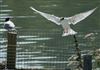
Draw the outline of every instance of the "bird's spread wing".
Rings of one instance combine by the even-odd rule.
[[[70,23],[68,24],[73,24],[74,25],[79,22],[86,18],[87,17],[91,14],[97,9],[95,8],[91,10],[89,10],[89,11],[78,14],[75,15],[71,17],[66,18]]]
[[[57,24],[58,25],[60,25],[59,20],[60,22],[60,18],[50,14],[39,11],[32,7],[30,7],[30,8],[44,17],[49,20]]]

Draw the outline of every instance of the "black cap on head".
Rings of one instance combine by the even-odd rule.
[[[63,17],[59,20],[64,20],[64,17]]]
[[[5,21],[9,21],[10,18],[6,18]]]

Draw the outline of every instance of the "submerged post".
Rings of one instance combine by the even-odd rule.
[[[7,68],[10,69],[15,69],[16,63],[16,39],[17,33],[15,32],[8,32],[7,35],[8,42],[7,49]]]
[[[84,59],[83,57],[84,62],[83,66],[83,70],[92,70],[92,55],[84,55]]]

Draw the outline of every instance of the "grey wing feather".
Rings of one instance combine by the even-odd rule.
[[[75,15],[71,17],[66,18],[70,23],[68,24],[73,24],[74,25],[79,22],[83,20],[91,14],[97,9],[95,8],[91,10],[89,10],[89,11],[78,14]]]
[[[50,14],[39,11],[32,7],[30,7],[30,8],[44,17],[49,20],[57,24],[58,25],[60,25],[59,20],[60,22],[60,18]]]

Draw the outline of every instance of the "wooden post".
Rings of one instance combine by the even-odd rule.
[[[8,32],[7,35],[8,42],[7,51],[7,68],[10,69],[15,69],[16,63],[16,39],[17,33],[15,32]]]
[[[84,59],[83,70],[92,70],[92,55],[84,55],[83,59],[83,61]]]

